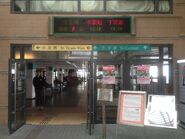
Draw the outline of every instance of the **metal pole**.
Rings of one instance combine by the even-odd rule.
[[[105,106],[105,102],[102,102],[102,117],[103,123],[102,127],[103,133],[103,139],[106,139],[106,113],[105,108],[106,110]]]
[[[16,108],[17,102],[16,103],[17,89],[17,78],[18,74],[17,76],[18,70],[17,72],[18,68],[17,70],[17,64],[15,61],[15,67],[14,65],[15,69],[14,82],[14,127],[12,128],[16,128],[17,124],[17,114],[16,110],[17,112],[17,106]]]

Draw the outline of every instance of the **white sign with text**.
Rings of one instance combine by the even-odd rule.
[[[148,98],[148,103],[145,115],[145,125],[152,126],[160,127],[173,128],[177,128],[177,113],[175,107],[175,96],[159,95],[149,95]]]

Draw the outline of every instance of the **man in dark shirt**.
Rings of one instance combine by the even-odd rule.
[[[43,91],[44,86],[44,82],[45,82],[43,77],[41,75],[41,70],[39,69],[36,70],[36,75],[33,79],[33,84],[35,88],[36,102],[36,107],[40,110],[42,110],[44,107]]]

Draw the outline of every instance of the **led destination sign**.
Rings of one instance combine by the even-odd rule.
[[[67,34],[76,34],[74,33],[81,34],[122,34],[130,34],[131,32],[131,18],[129,17],[53,17],[53,33],[54,35]]]

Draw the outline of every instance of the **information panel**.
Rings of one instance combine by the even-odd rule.
[[[144,122],[145,104],[145,96],[146,92],[144,91],[129,91],[121,90],[119,93],[118,113],[118,118],[117,120],[118,124],[136,125],[144,126]]]
[[[102,101],[107,101],[112,102],[113,100],[113,89],[102,88],[98,88],[97,99],[97,100]]]
[[[175,96],[161,95],[149,95],[148,98],[148,103],[145,115],[145,125],[152,126],[160,127],[171,128],[177,128],[177,113],[175,107]]]
[[[104,16],[99,16],[97,17],[52,17],[52,21],[53,33],[54,35],[71,34],[111,34],[109,35],[116,34],[131,34],[131,17],[116,17],[112,16],[108,17]]]

